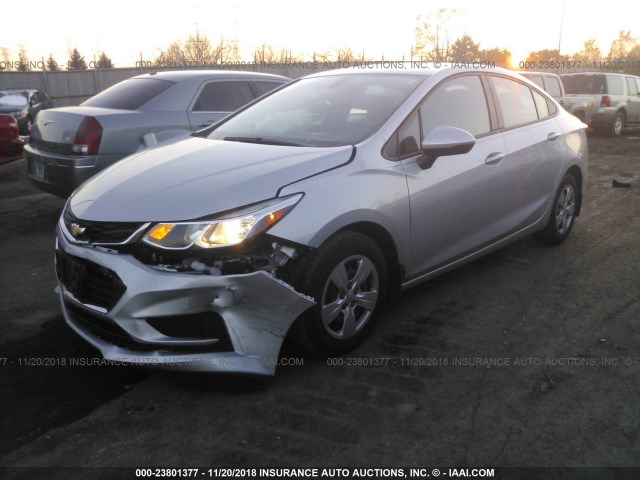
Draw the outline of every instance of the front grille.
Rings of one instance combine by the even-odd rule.
[[[128,333],[113,321],[99,314],[88,311],[70,302],[65,301],[65,308],[69,317],[72,322],[93,335],[119,347],[134,351],[144,352],[161,351],[178,354],[215,353],[234,351],[225,329],[226,338],[212,345],[195,345],[191,346],[177,345],[167,345],[144,343],[140,343],[128,335]]]
[[[68,206],[64,212],[63,219],[67,231],[71,233],[76,240],[96,244],[119,244],[124,242],[132,236],[143,224],[138,222],[108,222],[90,221],[78,219],[71,211]]]
[[[56,254],[56,271],[58,279],[71,294],[81,303],[106,309],[107,311],[112,309],[125,292],[126,287],[116,273],[109,269],[98,265],[84,259],[67,254],[57,249]]]
[[[65,306],[67,312],[73,322],[90,333],[117,346],[131,350],[140,351],[153,351],[158,349],[157,347],[149,344],[145,344],[134,341],[123,329],[114,322],[109,319],[102,316],[85,310],[78,306],[66,301]]]

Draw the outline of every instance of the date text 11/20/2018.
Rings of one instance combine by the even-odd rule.
[[[542,61],[527,60],[520,61],[518,65],[520,69],[531,70],[556,69],[563,69],[568,70],[586,68],[590,69],[605,70],[636,69],[640,69],[640,60],[636,61],[620,60],[606,60],[590,62],[584,62],[580,60],[572,60],[552,61],[554,60]]]

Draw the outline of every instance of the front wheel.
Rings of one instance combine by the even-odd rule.
[[[387,283],[387,271],[385,259],[376,243],[366,236],[356,232],[346,231],[337,234],[320,247],[309,261],[299,286],[300,291],[313,297],[317,303],[300,318],[295,330],[297,341],[314,353],[325,356],[344,353],[354,348],[362,342],[372,329],[386,295]]]
[[[574,224],[577,198],[577,188],[575,178],[571,175],[567,173],[561,182],[553,202],[551,214],[545,228],[541,231],[535,234],[536,239],[540,242],[546,245],[557,245],[565,241],[569,234]]]

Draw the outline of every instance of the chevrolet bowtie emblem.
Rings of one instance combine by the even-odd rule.
[[[70,226],[70,230],[71,234],[75,237],[84,233],[86,229],[87,228],[83,227],[76,223],[72,223]]]

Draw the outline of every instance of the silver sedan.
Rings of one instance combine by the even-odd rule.
[[[69,199],[57,228],[57,267],[61,308],[69,325],[108,359],[180,369],[274,375],[281,343],[288,334],[311,351],[323,355],[340,354],[356,347],[372,330],[386,296],[422,282],[532,233],[544,244],[557,245],[567,238],[581,207],[587,164],[585,126],[534,84],[506,70],[398,70],[362,71],[354,69],[312,75],[294,82],[191,138],[135,155],[91,179]]]
[[[34,185],[47,192],[66,198],[85,180],[128,155],[212,125],[234,111],[288,81],[286,77],[259,73],[220,71],[170,71],[140,75],[116,84],[78,106],[42,110],[36,118],[25,153],[29,178]]]

